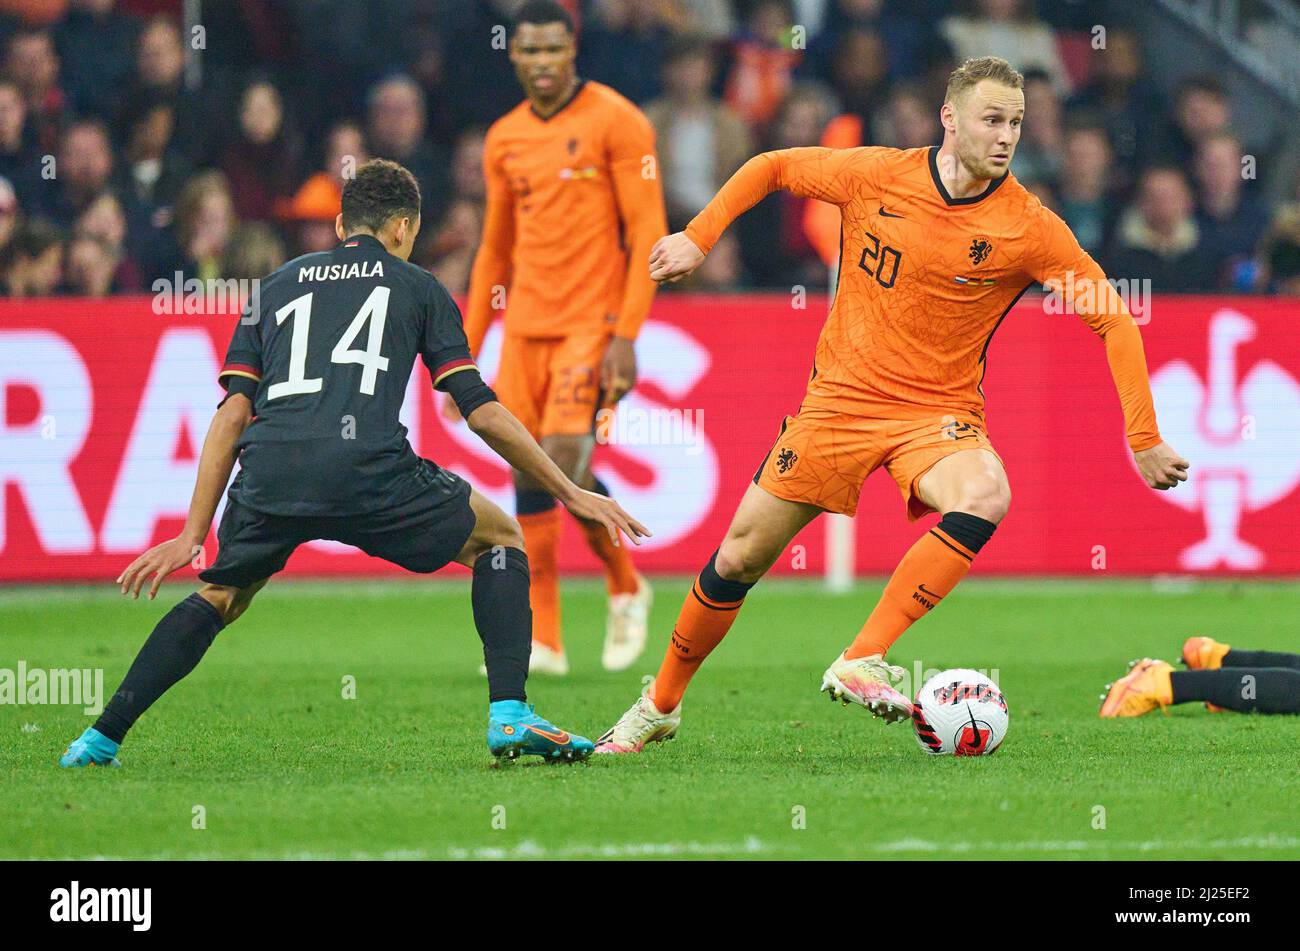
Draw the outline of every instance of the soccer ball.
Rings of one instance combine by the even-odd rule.
[[[937,755],[977,756],[994,753],[1005,737],[1008,725],[1008,711],[1006,702],[998,686],[986,676],[970,669],[954,669],[941,672],[928,680],[916,694],[912,719],[917,740],[926,752]]]

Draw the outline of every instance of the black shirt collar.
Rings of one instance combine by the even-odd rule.
[[[338,245],[337,249],[356,247],[368,247],[388,253],[387,249],[379,239],[372,235],[360,233],[351,235]]]
[[[983,200],[994,192],[1009,177],[1009,171],[999,178],[992,179],[984,191],[976,195],[962,198],[952,198],[943,184],[937,165],[937,155],[940,147],[932,146],[929,151],[928,159],[931,176],[935,187],[940,196],[948,206],[956,206],[973,204]]]
[[[586,80],[579,78],[569,98],[558,108],[548,116],[543,116],[536,110],[535,106],[530,103],[530,110],[534,116],[543,122],[547,122],[554,118],[570,106],[584,89],[586,84]]]

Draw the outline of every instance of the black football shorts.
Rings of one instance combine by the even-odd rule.
[[[218,554],[215,564],[198,574],[204,583],[241,588],[267,578],[283,569],[296,546],[312,540],[333,540],[356,546],[368,554],[417,573],[433,573],[454,559],[472,534],[476,519],[469,502],[471,487],[464,479],[424,459],[413,475],[422,484],[422,490],[407,502],[369,514],[325,517],[287,516],[262,513],[229,497],[218,531]]]

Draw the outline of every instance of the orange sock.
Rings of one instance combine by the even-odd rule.
[[[560,629],[560,611],[557,561],[561,522],[559,508],[552,508],[545,511],[519,515],[517,519],[522,530],[531,574],[530,598],[533,620],[532,639],[556,651],[563,650]]]
[[[975,552],[954,539],[940,527],[936,526],[920,538],[906,554],[891,577],[880,599],[861,630],[845,653],[848,660],[878,654],[883,656],[908,627],[927,613],[960,582],[967,572]]]
[[[603,563],[608,594],[633,593],[638,589],[637,575],[633,565],[626,540],[620,533],[620,543],[615,546],[606,527],[597,522],[580,521],[588,544],[591,549]]]
[[[654,684],[652,700],[661,712],[670,712],[678,706],[689,682],[702,662],[722,640],[734,621],[743,602],[743,596],[751,585],[737,582],[729,582],[716,576],[713,559],[693,584],[676,622],[669,646]],[[723,601],[707,597],[701,589],[703,580],[711,589],[721,588],[727,595],[741,594],[736,600]]]

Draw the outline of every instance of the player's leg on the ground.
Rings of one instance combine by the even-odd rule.
[[[736,618],[748,592],[771,567],[798,532],[822,511],[813,505],[779,499],[757,485],[751,484],[740,502],[724,540],[695,581],[684,602],[653,689],[654,704],[664,713],[675,709],[700,664],[722,640]]]
[[[561,514],[554,499],[527,477],[515,472],[516,510],[530,557],[533,579],[533,669],[543,673],[567,674],[567,658],[563,649],[558,571],[558,547],[561,530]],[[603,524],[577,519],[591,548],[603,564],[612,615],[607,621],[606,642],[603,660],[607,669],[625,669],[643,650],[650,595],[649,587],[634,570],[627,545],[615,544]],[[590,474],[589,464],[595,438],[589,434],[549,434],[541,437],[538,444],[569,478],[588,489],[609,494]]]
[[[1288,668],[1300,671],[1300,654],[1271,651],[1254,651],[1229,648],[1219,665],[1224,668],[1256,667],[1261,668]]]
[[[636,571],[631,558],[630,549],[621,536],[617,545],[605,527],[597,522],[578,519],[590,550],[602,561],[607,591],[607,610],[605,640],[602,652],[602,665],[606,670],[621,671],[631,666],[643,653],[647,639],[649,614],[653,599],[653,590],[648,580]],[[592,473],[588,462],[582,477],[574,480],[585,489],[610,497],[609,488]]]
[[[598,753],[638,753],[647,743],[672,738],[680,722],[682,695],[702,662],[722,640],[737,617],[746,594],[770,568],[796,534],[822,511],[815,506],[779,499],[757,485],[749,485],[723,541],[694,582],[677,619],[659,673],[637,701],[598,742]]]
[[[1265,667],[1225,666],[1216,670],[1171,671],[1170,676],[1171,703],[1176,704],[1199,701],[1214,707],[1241,712],[1255,712],[1273,714],[1300,714],[1300,667]]]
[[[476,518],[474,530],[455,560],[473,570],[472,603],[475,624],[482,641],[489,685],[489,711],[488,744],[494,755],[513,758],[527,753],[562,760],[585,759],[595,746],[586,738],[568,733],[541,717],[527,703],[525,686],[529,669],[529,655],[532,639],[529,562],[523,547],[525,542],[518,524],[493,503],[474,490],[468,500]]]
[[[540,672],[561,675],[567,673],[568,668],[562,641],[558,570],[558,550],[561,528],[561,514],[555,499],[524,474],[516,471],[513,475],[516,492],[516,514],[530,562],[532,623],[531,638],[534,643],[532,666]]]
[[[1102,718],[1139,716],[1165,706],[1193,702],[1204,702],[1209,709],[1278,714],[1300,714],[1300,669],[1289,667],[1227,667],[1178,671],[1162,661],[1145,658],[1132,663],[1128,674],[1107,687],[1102,699],[1100,714]]]
[[[1010,503],[1010,490],[1002,464],[995,454],[981,448],[956,452],[941,459],[917,481],[916,495],[927,505],[942,515],[939,524],[922,535],[900,562],[864,626],[844,654],[848,660],[884,654],[911,624],[923,617],[956,587],[1007,511]]]
[[[180,602],[158,622],[95,724],[70,745],[60,762],[64,766],[116,764],[115,753],[136,721],[165,692],[194,669],[221,630],[240,616],[267,580],[241,588],[209,584]]]

